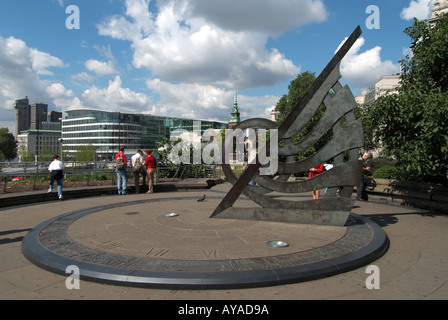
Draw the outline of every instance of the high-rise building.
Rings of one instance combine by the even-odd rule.
[[[63,117],[63,113],[61,112],[51,111],[48,118],[48,122],[57,122],[61,123]]]
[[[42,128],[42,124],[43,122],[47,122],[48,112],[48,105],[46,104],[38,103],[36,104],[32,104],[31,106],[30,121],[30,125],[29,129],[34,130],[41,130]]]
[[[16,100],[14,104],[15,112],[15,131],[14,133],[17,138],[22,132],[29,130],[61,130],[61,123],[63,115],[62,112],[58,112],[54,111],[48,112],[48,105],[41,103],[37,103],[30,105],[28,97],[24,98],[26,99]]]
[[[49,113],[47,104],[39,103],[30,105],[28,97],[24,99],[16,100],[14,106],[16,115],[15,124],[15,136],[18,142],[19,158],[20,161],[27,155],[33,154],[37,160],[40,160],[39,155],[45,150],[55,152],[59,150],[60,146],[62,113],[53,111]]]
[[[15,130],[14,134],[17,138],[21,131],[29,130],[30,126],[31,108],[29,104],[29,100],[27,96],[25,99],[17,100],[16,100],[14,104],[15,112]]]

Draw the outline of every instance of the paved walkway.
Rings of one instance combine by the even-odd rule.
[[[107,204],[140,200],[150,197],[199,197],[206,193],[211,196],[223,196],[230,189],[230,184],[220,184],[207,191],[175,192],[167,192],[148,195],[107,196],[49,202],[5,208],[0,213],[0,299],[23,299],[42,300],[65,299],[90,299],[126,300],[143,299],[166,300],[274,300],[341,299],[345,300],[360,299],[368,300],[413,299],[448,299],[448,217],[415,209],[369,202],[356,202],[353,212],[371,219],[381,226],[390,239],[390,247],[386,254],[375,262],[380,272],[380,289],[366,289],[366,281],[370,274],[366,274],[366,267],[327,278],[300,283],[266,288],[223,290],[168,290],[125,287],[81,281],[79,290],[67,290],[66,285],[66,277],[46,271],[29,262],[22,253],[22,239],[32,228],[49,219],[75,210]],[[191,203],[176,203],[178,207],[191,206]]]

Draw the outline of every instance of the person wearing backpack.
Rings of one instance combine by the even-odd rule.
[[[127,161],[126,157],[124,153],[124,147],[120,147],[120,151],[115,157],[115,165],[117,176],[117,183],[118,193],[119,195],[123,195],[127,194],[127,179],[128,181],[127,172]]]
[[[131,161],[132,166],[135,179],[135,189],[137,194],[139,193],[139,189],[140,183],[139,185],[140,176],[142,176],[143,184],[144,186],[145,184],[146,178],[147,172],[146,174],[146,169],[144,165],[143,154],[142,150],[138,150],[136,154],[132,156]]]

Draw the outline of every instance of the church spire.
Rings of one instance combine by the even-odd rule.
[[[237,89],[235,89],[234,102],[233,108],[231,114],[231,119],[229,125],[229,129],[231,129],[237,125],[240,121],[240,115],[237,97],[238,96],[238,92]]]

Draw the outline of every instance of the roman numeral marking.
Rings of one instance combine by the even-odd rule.
[[[170,249],[157,249],[151,248],[147,253],[146,255],[148,256],[161,257],[170,252]]]
[[[208,252],[205,250],[203,250],[203,254],[208,258],[217,258],[218,254],[217,255],[217,250],[212,250]]]

